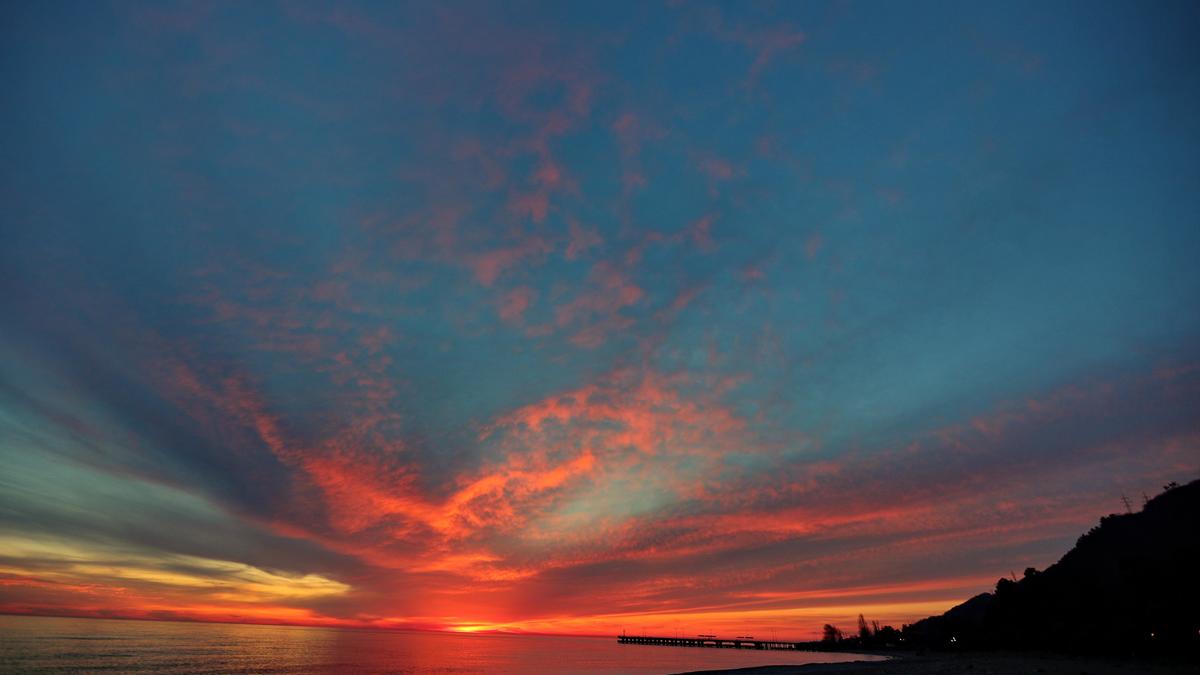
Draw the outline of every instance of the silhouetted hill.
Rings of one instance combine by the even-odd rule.
[[[1173,486],[1147,503],[1141,512],[1108,516],[1080,538],[1074,548],[1043,572],[1029,567],[1021,580],[1000,579],[994,593],[981,594],[939,616],[925,619],[903,628],[906,642],[922,645],[979,648],[1049,649],[1097,653],[1200,653],[1200,480],[1183,486]]]

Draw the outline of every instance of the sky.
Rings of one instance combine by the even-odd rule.
[[[1026,567],[1051,564],[1100,517],[1200,474],[1200,9],[1195,2],[844,2],[151,3],[2,2],[0,39],[0,613],[611,635],[622,630],[816,638],[823,622],[850,624],[859,613],[895,626],[942,611]]]

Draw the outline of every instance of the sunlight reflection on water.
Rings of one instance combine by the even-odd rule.
[[[533,636],[472,635],[295,627],[28,617],[0,616],[0,671],[50,673],[89,671],[163,673],[216,673],[239,672],[280,673],[664,673],[693,670],[872,659],[879,657],[801,652],[770,652],[620,645],[613,639]]]

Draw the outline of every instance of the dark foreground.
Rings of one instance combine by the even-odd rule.
[[[821,675],[825,674],[850,675],[955,675],[966,673],[973,675],[1121,675],[1135,673],[1151,675],[1196,675],[1200,670],[1195,664],[1189,665],[1091,659],[1053,655],[1013,654],[936,654],[919,656],[909,655],[882,662],[857,662],[833,664],[814,664],[798,666],[768,666],[730,670],[696,671],[685,675],[728,673],[742,675]]]

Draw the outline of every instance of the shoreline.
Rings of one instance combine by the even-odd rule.
[[[837,663],[819,663],[799,665],[773,665],[721,670],[690,671],[674,675],[954,675],[962,673],[975,673],[991,675],[1123,675],[1131,673],[1150,675],[1176,675],[1193,674],[1197,672],[1195,664],[1109,659],[1052,654],[990,653],[938,653],[930,654],[870,652],[854,652],[874,656],[889,656],[887,661],[852,661]]]

